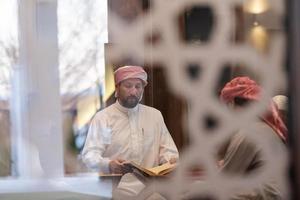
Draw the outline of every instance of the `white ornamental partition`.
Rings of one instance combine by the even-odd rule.
[[[255,129],[251,126],[266,109],[270,98],[277,94],[279,89],[286,88],[286,74],[284,67],[286,43],[284,31],[278,31],[272,35],[272,41],[269,47],[268,53],[261,53],[247,43],[232,43],[232,34],[236,26],[237,21],[233,11],[234,6],[238,5],[242,6],[246,1],[238,0],[153,0],[149,10],[129,24],[123,19],[111,13],[109,24],[112,36],[117,44],[108,49],[107,56],[110,60],[118,60],[132,56],[137,61],[143,63],[159,63],[166,68],[168,83],[173,92],[185,98],[189,103],[189,110],[185,121],[191,143],[180,155],[180,164],[174,175],[169,180],[153,180],[136,199],[142,199],[154,190],[168,199],[229,199],[232,195],[237,194],[241,191],[245,193],[258,190],[265,182],[271,178],[277,182],[284,199],[289,199],[289,187],[287,178],[288,160],[288,154],[287,150],[275,152],[273,147],[266,139],[255,133]],[[262,149],[262,154],[266,161],[264,169],[250,176],[229,176],[219,171],[217,164],[216,152],[220,145],[232,135],[234,131],[242,128],[250,130],[251,135],[247,135],[256,142]],[[234,112],[221,103],[215,94],[220,75],[226,64],[231,63],[244,63],[245,70],[251,71],[259,77],[259,83],[264,90],[260,102],[249,106],[242,112]],[[178,16],[192,6],[202,6],[209,7],[212,11],[214,19],[210,40],[204,44],[198,44],[186,43],[179,39],[178,22]],[[186,171],[200,164],[205,172],[205,178],[201,180],[192,180],[186,177]],[[278,21],[283,21],[285,14],[285,2],[281,0],[271,0],[270,4],[275,11]],[[194,63],[201,67],[201,75],[196,80],[189,77],[186,71],[186,65]],[[213,116],[218,119],[218,125],[213,130],[209,130],[200,122],[208,115]],[[160,39],[154,44],[147,42],[147,38],[151,37],[153,33],[158,34]]]

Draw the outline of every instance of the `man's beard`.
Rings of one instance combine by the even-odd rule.
[[[139,98],[138,98],[134,96],[129,96],[131,97],[126,97],[128,98],[124,99],[121,101],[123,106],[127,108],[134,108],[139,102]]]

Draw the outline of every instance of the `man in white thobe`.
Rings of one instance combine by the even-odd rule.
[[[114,104],[97,113],[92,121],[88,134],[84,148],[82,152],[83,161],[91,168],[104,173],[127,173],[125,163],[133,161],[144,167],[154,167],[167,162],[173,162],[178,159],[178,151],[172,138],[165,124],[161,112],[151,107],[143,105],[139,103],[142,98],[144,88],[147,84],[147,74],[142,67],[136,66],[124,66],[115,71],[116,96],[117,100]],[[135,195],[141,190],[140,184],[134,192],[135,188],[129,188],[130,194]]]

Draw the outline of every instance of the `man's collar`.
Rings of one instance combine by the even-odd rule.
[[[121,105],[119,101],[117,100],[115,104],[117,108],[118,109],[122,112],[125,113],[129,113],[127,114],[132,113],[133,113],[137,111],[139,106],[139,102],[134,108],[127,108]]]

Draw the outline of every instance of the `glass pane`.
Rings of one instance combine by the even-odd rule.
[[[0,128],[0,177],[3,177],[12,175],[11,150],[11,134],[10,111],[11,87],[11,82],[12,70],[16,63],[18,58],[17,25],[17,12],[16,1],[2,0],[0,3],[0,68]]]
[[[149,77],[142,103],[160,110],[172,137],[180,153],[180,162],[171,179],[155,180],[146,183],[146,189],[142,190],[141,198],[155,190],[167,198],[182,196],[187,199],[220,199],[241,196],[245,198],[253,195],[257,198],[275,196],[275,190],[280,190],[284,198],[288,198],[288,179],[287,175],[288,165],[287,121],[285,117],[287,105],[287,67],[285,61],[285,31],[283,22],[285,18],[285,2],[280,0],[273,1],[257,0],[216,2],[190,1],[144,1],[132,0],[128,1],[116,0],[109,3],[109,42],[105,50],[107,67],[112,71],[124,65],[141,65],[147,71]],[[232,99],[228,100],[227,88],[233,84],[233,91],[229,94]],[[114,130],[112,134],[123,134],[124,130]],[[109,103],[113,104],[116,100],[112,94]],[[279,94],[280,103],[276,105],[276,99]],[[157,163],[141,163],[145,165],[157,165]],[[155,120],[154,116],[149,116],[149,121]],[[174,191],[179,185],[182,190]],[[241,141],[242,136],[241,147],[236,140]],[[130,157],[123,158],[130,161]],[[249,179],[254,182],[247,183]],[[279,159],[281,164],[277,165]]]
[[[91,119],[96,112],[103,104],[104,74],[105,70],[104,63],[104,44],[107,40],[106,1],[96,0],[83,1],[79,0],[67,0],[65,1],[58,1],[58,19],[59,61],[60,87],[62,104],[64,145],[64,155],[65,171],[66,175],[81,173],[86,171],[85,167],[80,160],[79,153],[81,150],[85,139],[88,126]]]

